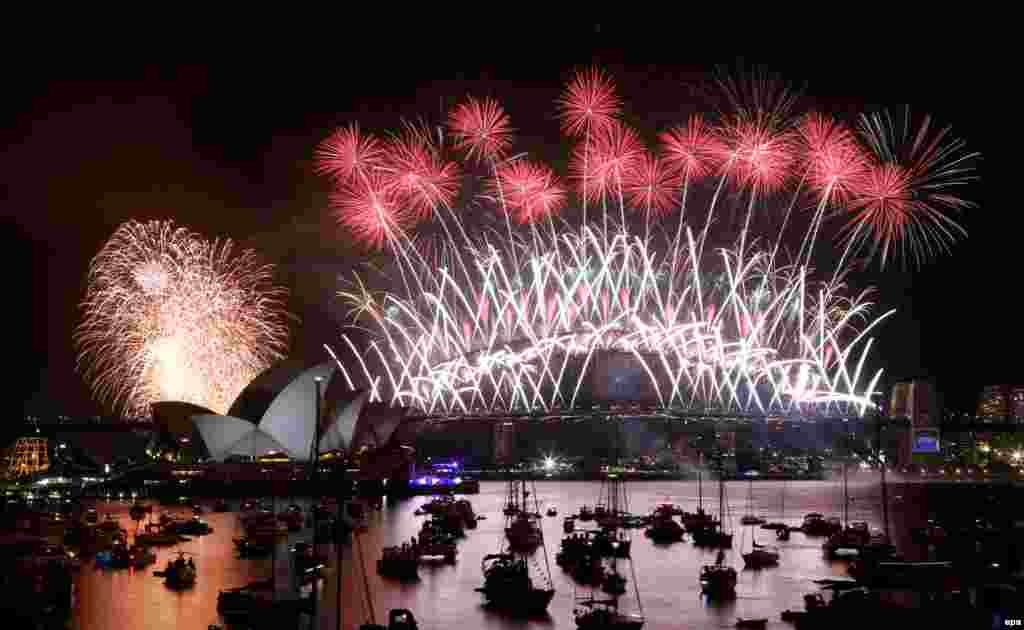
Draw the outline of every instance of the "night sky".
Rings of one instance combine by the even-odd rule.
[[[625,102],[626,118],[650,144],[657,132],[697,111],[708,111],[706,96],[691,86],[709,82],[716,64],[737,65],[736,52],[695,54],[683,45],[647,57],[616,51],[617,39],[604,29],[580,32],[570,54],[539,52],[493,63],[478,53],[429,60],[420,47],[380,56],[352,47],[271,55],[248,50],[210,55],[204,65],[149,62],[145,54],[93,59],[69,55],[51,66],[13,69],[1,145],[3,253],[9,277],[6,310],[10,388],[14,400],[34,412],[99,413],[76,371],[71,338],[89,260],[122,221],[170,218],[208,236],[229,236],[279,265],[279,280],[292,290],[290,308],[302,322],[293,327],[293,356],[323,361],[322,343],[335,343],[344,311],[334,297],[340,274],[359,261],[359,255],[325,210],[328,185],[312,172],[312,149],[333,127],[355,120],[375,133],[397,128],[402,117],[436,121],[464,94],[499,97],[518,131],[516,147],[551,163],[563,176],[569,144],[559,136],[554,102],[577,64],[598,63],[611,73]],[[986,91],[981,52],[929,50],[927,61],[910,45],[903,56],[888,49],[885,59],[860,50],[836,54],[830,46],[810,54],[746,57],[746,65],[760,64],[805,89],[804,106],[847,117],[857,111],[910,104],[916,112],[929,112],[984,155],[977,172],[983,180],[962,193],[980,204],[962,220],[970,235],[951,254],[919,270],[900,271],[898,266],[854,274],[857,286],[876,285],[882,308],[900,308],[881,330],[874,355],[890,381],[910,377],[935,378],[949,405],[971,405],[983,384],[1021,381],[1017,363],[1020,347],[1016,300],[1019,238],[1014,209],[988,201],[993,156],[987,131],[993,107]]]

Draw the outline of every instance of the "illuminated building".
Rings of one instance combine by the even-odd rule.
[[[921,458],[914,455],[937,455],[941,452],[939,429],[941,411],[934,386],[926,381],[915,380],[898,383],[894,385],[889,408],[889,417],[895,419],[905,419],[910,421],[909,430],[893,429],[898,432],[895,440],[897,445],[895,465],[903,467],[908,466]]]
[[[497,422],[494,426],[494,448],[493,455],[495,464],[505,464],[512,463],[515,451],[515,440],[516,434],[514,422]]]
[[[21,437],[15,443],[9,464],[8,473],[10,477],[25,476],[30,476],[49,469],[48,444],[47,438],[39,437]]]
[[[276,458],[284,457],[292,461],[310,461],[316,421],[320,419],[320,453],[338,450],[354,451],[362,446],[380,447],[387,443],[404,416],[405,408],[366,403],[369,395],[364,391],[353,391],[337,382],[343,378],[332,362],[308,368],[295,361],[286,361],[264,372],[243,389],[226,415],[214,414],[197,407],[181,403],[159,403],[153,406],[154,416],[161,430],[181,436],[186,434],[183,416],[189,419],[211,458],[219,462],[235,456],[260,458],[272,453]]]
[[[1024,386],[995,385],[984,388],[978,402],[977,415],[980,419],[987,421],[1002,421],[1007,420],[1017,422],[1024,422]]]

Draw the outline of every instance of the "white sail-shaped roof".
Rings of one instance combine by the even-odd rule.
[[[190,416],[212,458],[220,462],[231,455],[262,455],[269,451],[278,451],[297,461],[308,461],[311,453],[319,402],[321,413],[320,451],[346,450],[365,445],[378,447],[386,444],[406,413],[405,408],[393,408],[381,403],[368,403],[368,392],[350,390],[334,363],[323,363],[308,369],[294,361],[287,361],[264,372],[240,393],[227,415],[200,413]],[[321,379],[319,401],[316,396],[317,378]]]
[[[369,391],[361,391],[338,393],[333,382],[325,402],[326,414],[324,432],[321,439],[321,451],[328,451],[340,449],[348,449],[352,443],[363,410],[369,397]]]
[[[256,430],[256,426],[250,422],[235,417],[214,414],[193,415],[192,420],[199,432],[212,458],[218,461],[222,461],[230,454],[229,448]]]

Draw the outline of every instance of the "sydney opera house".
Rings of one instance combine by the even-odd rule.
[[[153,417],[163,442],[187,446],[202,459],[214,462],[250,461],[270,456],[294,462],[310,462],[313,455],[315,438],[319,435],[318,453],[341,452],[350,455],[364,448],[375,449],[397,445],[395,440],[407,410],[378,403],[368,403],[368,393],[349,389],[334,363],[324,363],[311,367],[296,361],[285,361],[264,372],[244,388],[225,416],[186,402],[166,401],[152,405]]]

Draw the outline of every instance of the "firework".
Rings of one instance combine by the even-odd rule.
[[[517,222],[524,224],[555,214],[565,203],[565,192],[551,169],[544,165],[524,160],[516,160],[498,168],[498,177],[491,180],[489,185],[493,195],[502,194],[507,208],[513,211]]]
[[[635,131],[618,122],[613,122],[605,126],[603,130],[595,136],[592,143],[579,145],[574,151],[570,169],[573,177],[578,181],[580,194],[592,201],[606,200],[621,195],[624,188],[629,185],[644,156],[644,149]]]
[[[245,385],[281,357],[287,343],[288,331],[283,305],[284,290],[272,286],[271,268],[260,265],[251,249],[235,254],[232,241],[207,241],[170,221],[145,223],[129,222],[119,227],[91,262],[81,322],[75,333],[79,364],[98,399],[126,416],[148,416],[150,403],[161,401],[186,401],[224,414]]]
[[[894,250],[901,249],[904,259],[908,252],[918,264],[946,249],[960,237],[966,236],[966,230],[948,213],[961,211],[975,205],[955,194],[957,188],[974,179],[973,164],[980,154],[963,151],[965,143],[958,139],[945,139],[951,129],[945,128],[932,136],[930,132],[931,117],[925,117],[915,133],[911,133],[910,110],[905,115],[902,131],[896,128],[889,113],[861,117],[861,133],[875,154],[877,163],[872,166],[853,196],[850,220],[844,231],[849,247],[866,247],[873,254],[880,252],[883,266]]]
[[[443,160],[429,130],[407,124],[403,134],[392,137],[388,145],[388,158],[381,170],[387,173],[390,186],[397,190],[407,211],[418,221],[426,219],[436,210],[441,207],[449,208],[459,191],[460,171],[457,163]]]
[[[563,131],[569,136],[585,136],[592,133],[598,134],[606,131],[620,113],[621,102],[616,95],[613,82],[598,67],[577,71],[558,103],[561,109],[560,115]]]
[[[508,117],[498,102],[492,99],[477,99],[470,97],[467,101],[458,105],[449,115],[449,127],[455,138],[457,149],[465,151],[468,158],[494,161],[503,157],[512,145],[513,131]]]
[[[504,218],[506,235],[463,225],[473,217],[455,211],[437,219],[445,229],[448,265],[431,267],[398,255],[393,261],[405,279],[406,291],[376,295],[361,279],[342,295],[360,321],[358,334],[343,334],[340,352],[328,347],[350,387],[368,388],[371,400],[414,407],[425,413],[540,412],[588,407],[594,382],[613,364],[642,375],[659,407],[706,412],[776,414],[861,414],[869,407],[882,371],[867,371],[873,331],[891,312],[874,314],[869,292],[851,295],[845,282],[847,256],[853,244],[873,240],[887,253],[892,243],[914,237],[937,206],[962,207],[966,203],[949,196],[949,186],[964,180],[966,164],[924,128],[904,147],[890,130],[875,120],[865,121],[862,140],[840,123],[817,113],[794,119],[792,93],[769,80],[724,84],[736,109],[713,125],[698,115],[660,135],[662,155],[648,153],[635,132],[617,120],[621,107],[610,78],[594,68],[576,75],[559,102],[563,132],[584,140],[572,148],[569,169],[582,202],[583,218],[577,225],[550,220],[568,199],[552,170],[524,156],[504,157],[510,146],[507,118],[495,101],[468,101],[451,112],[448,125],[465,157],[490,164],[485,197]],[[833,269],[815,270],[808,265],[827,207],[854,213],[843,254]],[[793,194],[780,229],[764,238],[748,234],[755,200],[769,201],[785,191]],[[796,256],[784,261],[779,249],[793,209],[808,191],[818,199]],[[702,229],[694,230],[685,219],[687,188],[714,174],[718,175]],[[746,222],[738,235],[708,232],[720,204],[747,204]],[[652,228],[679,201],[675,238]],[[418,237],[395,229],[389,237],[400,254]],[[587,223],[587,202],[602,202],[602,224]],[[627,222],[627,208],[645,213],[642,235]],[[393,178],[396,156],[384,155],[380,169]],[[535,228],[540,218],[547,218],[548,230]],[[396,207],[412,203],[402,193]],[[721,194],[727,183],[738,195]],[[734,238],[726,247],[705,247]]]
[[[335,209],[338,222],[349,229],[356,239],[373,248],[382,248],[386,243],[395,242],[402,230],[412,226],[416,219],[404,205],[392,178],[387,176],[381,171],[374,171],[344,185],[330,197],[331,206]]]
[[[354,124],[337,130],[321,143],[316,152],[316,169],[318,173],[324,174],[339,182],[344,182],[352,178],[365,176],[381,166],[386,153],[382,143],[372,136],[365,135],[360,132],[358,124]]]
[[[662,215],[668,213],[674,204],[674,196],[680,185],[680,180],[677,173],[673,172],[664,161],[653,155],[646,153],[641,158],[625,189],[626,194],[632,205],[636,208],[644,210],[647,215]]]
[[[660,134],[666,161],[681,173],[685,180],[698,180],[710,174],[717,169],[723,156],[728,152],[714,128],[707,124],[702,116],[693,115],[685,126],[678,126]]]

